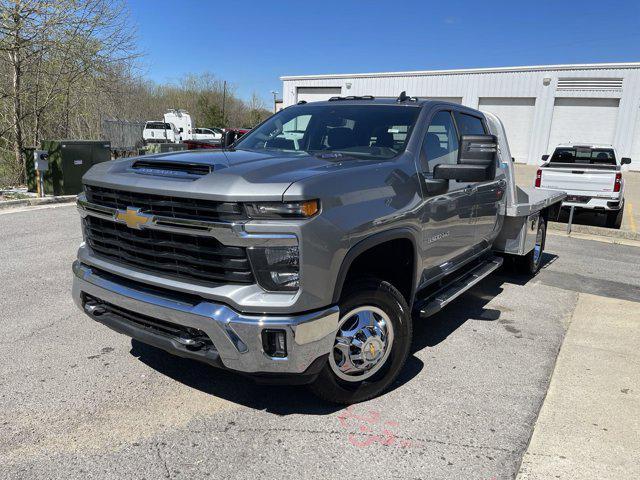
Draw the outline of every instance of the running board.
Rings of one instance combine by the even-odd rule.
[[[433,315],[459,296],[474,286],[497,269],[503,264],[503,257],[490,257],[462,275],[457,277],[427,298],[419,308],[421,318]]]

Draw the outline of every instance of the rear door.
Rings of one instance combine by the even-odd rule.
[[[421,215],[422,219],[422,247],[425,252],[423,264],[426,280],[447,270],[447,265],[456,265],[456,259],[470,251],[474,243],[473,214],[473,196],[471,184],[449,180],[447,192],[433,195],[423,192],[424,198]],[[439,110],[432,116],[423,140],[420,156],[419,168],[424,178],[432,178],[434,167],[439,164],[457,164],[458,148],[458,135],[451,110]]]
[[[472,200],[475,205],[474,211],[475,237],[475,243],[490,243],[497,233],[496,230],[498,219],[500,204],[504,191],[505,184],[499,180],[493,179],[493,180],[469,184],[474,193]],[[476,116],[466,112],[455,111],[455,119],[460,135],[484,135],[488,133],[484,120],[480,115]]]

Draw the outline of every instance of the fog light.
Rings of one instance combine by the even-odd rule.
[[[262,335],[263,349],[266,354],[271,357],[282,358],[287,357],[286,336],[286,332],[283,330],[263,330]]]
[[[289,247],[253,247],[248,249],[248,251],[254,273],[259,284],[267,291],[296,291],[299,287],[299,251],[297,246]]]

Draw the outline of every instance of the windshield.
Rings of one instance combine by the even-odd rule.
[[[556,149],[550,161],[553,163],[561,163],[601,165],[616,165],[616,161],[614,151],[611,149],[593,149],[589,147],[576,147],[568,148],[562,147]]]
[[[372,159],[386,159],[395,157],[404,150],[420,110],[418,106],[382,105],[302,105],[285,109],[276,114],[259,127],[247,134],[236,144],[236,148],[257,151],[280,151],[305,152],[316,155],[340,157],[345,156]]]

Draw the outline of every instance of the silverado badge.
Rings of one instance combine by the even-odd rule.
[[[141,210],[139,208],[127,207],[127,210],[118,210],[114,218],[118,221],[125,222],[128,227],[134,229],[141,229],[142,225],[146,224],[151,220],[152,216],[147,214],[141,213]]]

